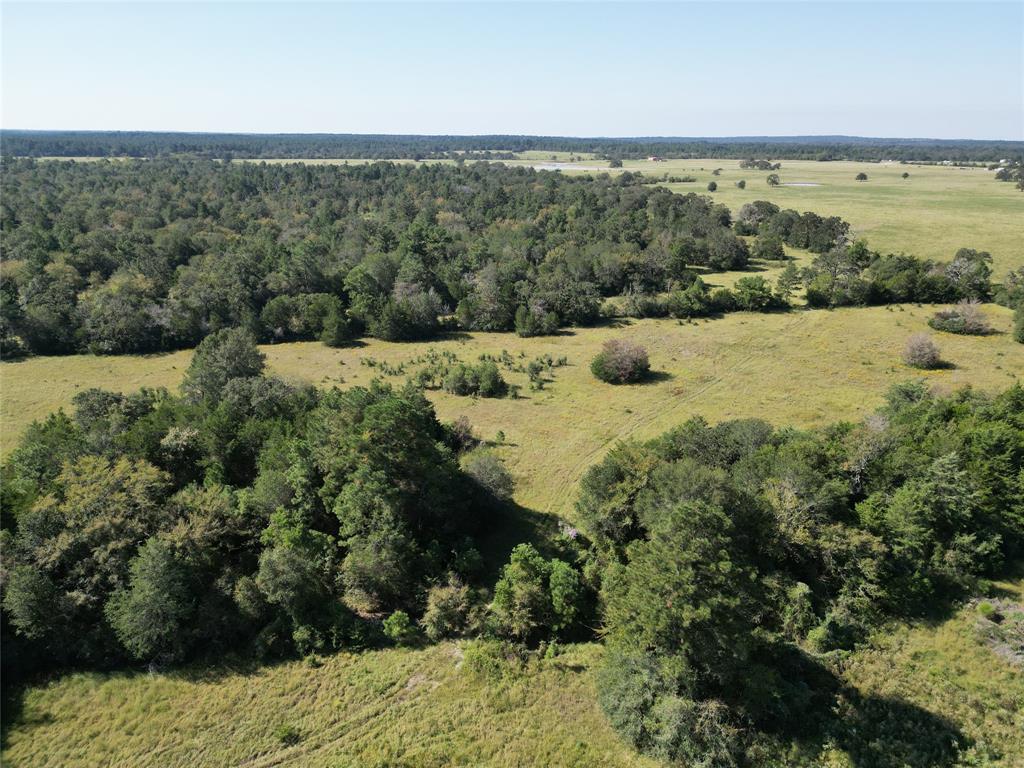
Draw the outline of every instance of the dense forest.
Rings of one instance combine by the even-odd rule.
[[[4,252],[0,290],[0,353],[7,357],[88,351],[99,354],[134,353],[192,347],[221,328],[243,327],[259,340],[319,339],[336,346],[364,333],[388,340],[426,339],[451,328],[540,334],[601,321],[603,298],[626,294],[626,314],[695,317],[731,311],[784,309],[798,290],[815,306],[991,298],[989,254],[964,248],[943,265],[906,256],[884,256],[849,240],[849,225],[839,218],[780,209],[767,201],[748,204],[735,214],[708,196],[674,194],[636,173],[573,177],[485,163],[456,166],[411,166],[385,162],[355,166],[273,165],[170,158],[151,161],[75,162],[6,161],[0,185],[0,229]],[[741,279],[733,289],[709,290],[699,273],[745,268],[750,258],[786,259],[783,244],[817,253],[815,263],[800,272],[792,264],[775,286],[755,274]]]
[[[343,158],[404,159],[454,158],[468,152],[487,159],[509,158],[515,152],[532,151],[591,153],[610,159],[639,159],[651,156],[729,158],[768,157],[786,159],[879,161],[884,159],[923,162],[995,162],[1024,155],[1024,143],[1011,141],[878,138],[843,136],[748,137],[672,137],[588,138],[492,135],[472,136],[368,135],[348,134],[246,134],[74,131],[29,131],[5,130],[0,133],[0,150],[4,156],[27,157],[125,157],[150,158],[173,154],[188,154],[210,158]]]
[[[863,421],[803,432],[752,419],[711,425],[696,417],[649,443],[622,442],[584,476],[577,506],[578,525],[514,547],[499,572],[485,558],[486,538],[522,512],[507,503],[513,482],[498,457],[477,444],[467,423],[441,424],[417,383],[316,391],[267,377],[253,337],[243,329],[223,329],[201,343],[178,394],[151,390],[120,394],[93,389],[77,394],[73,414],[56,413],[31,428],[3,467],[3,658],[7,683],[35,670],[207,661],[229,654],[255,660],[466,637],[465,670],[487,676],[536,653],[556,654],[558,642],[602,636],[608,646],[598,681],[602,705],[613,725],[640,750],[683,766],[775,765],[773,755],[790,754],[789,764],[815,765],[816,750],[836,737],[861,766],[946,764],[965,743],[930,714],[907,706],[897,712],[861,700],[835,678],[837,660],[894,617],[933,615],[1020,557],[1024,538],[1024,390],[1018,385],[994,397],[967,390],[941,398],[914,382],[892,388],[881,411]],[[998,743],[977,753],[998,760]]]

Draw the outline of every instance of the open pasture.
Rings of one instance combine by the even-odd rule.
[[[777,314],[733,313],[722,318],[685,323],[667,319],[624,321],[605,327],[577,329],[555,336],[522,339],[511,333],[466,333],[427,343],[392,343],[369,339],[357,346],[337,350],[312,342],[264,346],[270,371],[288,379],[346,388],[380,377],[399,385],[420,367],[414,361],[430,349],[453,352],[463,362],[474,362],[481,354],[500,355],[504,349],[522,366],[539,356],[566,357],[568,365],[551,369],[543,390],[530,391],[525,373],[502,371],[510,383],[522,385],[522,399],[476,399],[430,391],[442,420],[467,415],[479,437],[492,441],[500,429],[507,439],[499,449],[518,481],[516,500],[526,508],[571,515],[577,479],[618,439],[652,437],[698,413],[711,421],[754,416],[781,425],[813,426],[863,416],[879,405],[887,385],[919,376],[943,391],[967,385],[996,391],[1024,377],[1024,356],[1009,335],[1011,312],[991,304],[984,309],[999,332],[983,338],[933,333],[950,369],[922,372],[905,367],[900,358],[904,342],[912,333],[929,330],[925,323],[936,308],[909,306],[795,311]],[[191,351],[161,355],[110,357],[39,357],[0,366],[4,452],[9,452],[27,425],[59,407],[68,407],[75,393],[92,386],[127,391],[143,386],[176,388],[189,363]],[[591,360],[609,338],[629,338],[647,346],[655,376],[649,383],[617,387],[599,382],[588,369]],[[404,366],[402,374],[381,373]]]

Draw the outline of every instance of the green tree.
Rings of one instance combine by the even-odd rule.
[[[179,658],[186,649],[188,621],[195,607],[194,586],[190,581],[187,567],[176,555],[171,545],[159,538],[150,538],[140,549],[136,558],[132,561],[128,587],[115,593],[107,604],[105,610],[107,618],[124,647],[138,659],[161,657]]]
[[[189,398],[195,401],[214,402],[220,398],[227,383],[233,379],[259,376],[264,369],[265,357],[258,349],[254,338],[249,332],[241,329],[224,329],[208,336],[198,346],[182,383],[182,391]]]

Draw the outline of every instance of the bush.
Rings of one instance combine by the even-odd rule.
[[[929,326],[936,330],[963,335],[985,335],[992,332],[992,328],[983,312],[981,311],[979,302],[966,300],[960,302],[954,307],[937,312],[929,321]]]
[[[625,317],[636,318],[645,318],[664,317],[667,313],[667,307],[656,295],[632,292],[625,296],[622,308],[622,313]]]
[[[647,352],[642,346],[626,340],[617,339],[606,341],[601,351],[591,362],[591,371],[598,378],[605,382],[614,384],[631,383],[642,380],[649,374],[650,366]]]
[[[463,653],[463,670],[471,676],[491,682],[498,682],[507,677],[513,677],[525,667],[525,649],[510,643],[494,639],[479,639],[466,644]]]
[[[767,260],[784,260],[787,258],[782,239],[776,234],[771,233],[758,236],[755,240],[752,251],[752,257]]]
[[[459,364],[451,369],[445,377],[442,386],[446,392],[462,396],[477,395],[484,397],[500,397],[505,395],[508,390],[507,384],[501,375],[495,363],[486,361],[474,366]]]
[[[664,302],[669,315],[675,318],[689,318],[706,316],[712,312],[707,286],[698,278],[690,286],[685,289],[672,292]]]
[[[286,746],[292,746],[298,743],[301,739],[301,733],[295,726],[288,724],[284,724],[277,727],[274,731],[274,738],[282,744]]]
[[[903,360],[909,366],[921,369],[934,369],[940,366],[941,360],[939,349],[928,335],[922,333],[911,336],[906,343],[903,353]]]
[[[868,177],[866,173],[862,172],[861,172],[856,175],[855,180],[860,181],[864,181],[868,180]]]
[[[414,641],[416,636],[416,628],[405,611],[400,610],[396,610],[384,620],[383,625],[384,634],[395,643],[399,645],[407,645]]]
[[[735,183],[737,188],[742,189],[740,190],[745,189],[746,185],[746,181],[744,180],[740,180]]]
[[[1016,342],[1024,344],[1024,304],[1020,304],[1015,311],[1014,318],[1013,337]]]
[[[541,306],[535,306],[528,307],[524,305],[518,308],[515,315],[515,331],[521,337],[529,337],[555,334],[559,327],[559,318],[556,312],[545,311]]]
[[[732,292],[735,298],[735,303],[739,309],[749,311],[761,311],[775,306],[776,298],[771,285],[762,276],[746,276],[737,281]]]
[[[446,585],[432,587],[428,592],[426,609],[420,623],[427,637],[433,642],[460,635],[466,630],[469,623],[470,600],[468,587],[453,576]]]
[[[487,449],[478,449],[468,454],[464,460],[462,466],[462,470],[496,498],[504,500],[512,497],[515,483],[513,478],[501,459],[495,452]]]
[[[717,191],[717,186],[718,188],[717,182],[713,181],[707,185],[707,189],[709,192],[713,192]]]

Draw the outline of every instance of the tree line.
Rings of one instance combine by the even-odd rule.
[[[0,228],[5,254],[0,281],[0,354],[134,353],[192,347],[217,329],[241,326],[262,341],[318,339],[336,347],[364,333],[388,340],[423,340],[452,329],[514,331],[526,336],[554,333],[559,327],[600,322],[604,298],[626,295],[626,315],[693,317],[728,311],[785,309],[793,293],[803,289],[811,306],[990,298],[989,254],[963,249],[945,266],[907,256],[881,256],[849,240],[849,225],[839,218],[785,210],[763,200],[745,205],[736,215],[707,196],[674,194],[635,174],[572,177],[485,164],[454,167],[381,164],[346,167],[247,164],[168,159],[95,163],[9,162],[0,181]],[[744,277],[733,290],[709,291],[697,272],[744,269],[751,258],[786,260],[784,245],[820,254],[809,270],[788,269],[775,287],[758,276]]]
[[[590,153],[609,159],[642,159],[650,156],[712,158],[776,157],[786,159],[878,161],[883,159],[922,162],[947,161],[968,163],[993,162],[1022,155],[1024,143],[1015,141],[876,138],[841,136],[748,137],[733,138],[691,137],[580,138],[513,135],[453,136],[326,134],[246,134],[100,131],[30,131],[0,130],[0,149],[5,157],[128,157],[145,158],[185,154],[209,158],[275,158],[456,159],[470,153],[482,159],[508,159],[518,152],[535,151]]]
[[[0,293],[0,353],[126,353],[192,347],[208,334],[224,327],[244,327],[261,339],[319,338],[336,345],[364,332],[389,340],[424,339],[455,325],[474,330],[521,330],[527,335],[598,320],[601,299],[627,290],[666,290],[689,276],[688,265],[730,270],[746,265],[748,246],[732,232],[730,210],[701,195],[675,195],[638,175],[574,177],[483,164],[455,167],[380,164],[346,167],[248,164],[170,159],[97,163],[7,162],[1,183],[0,224],[5,253]]]

